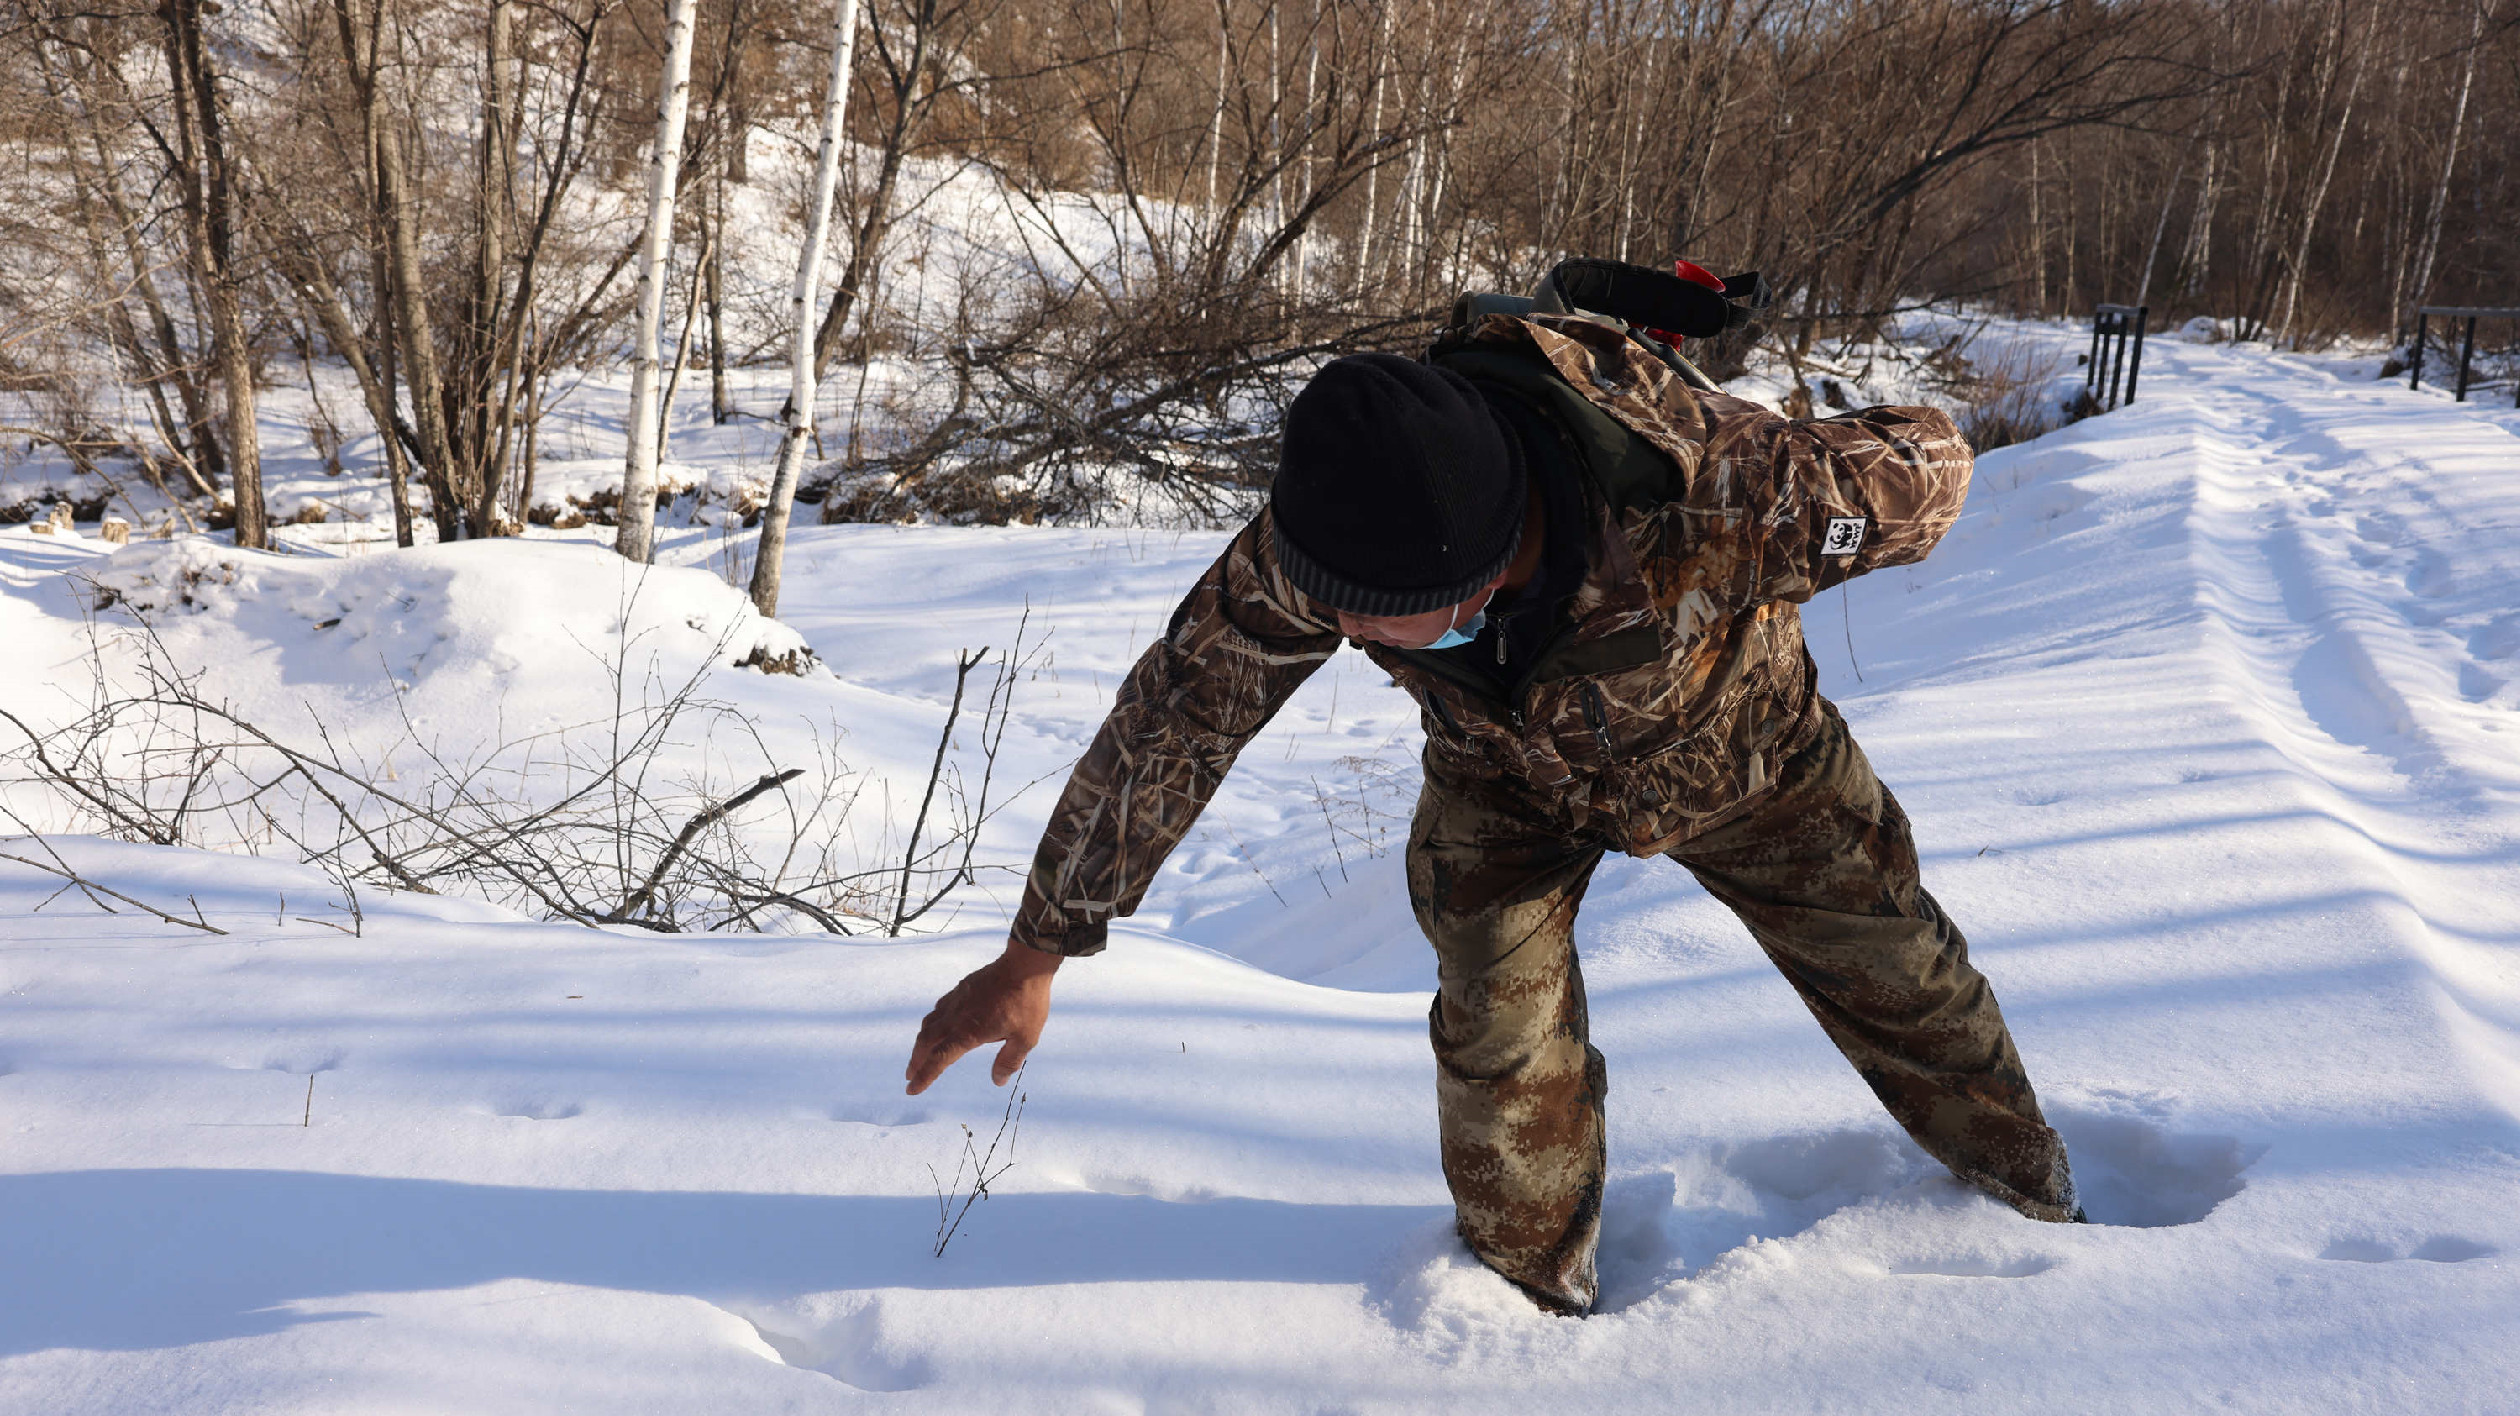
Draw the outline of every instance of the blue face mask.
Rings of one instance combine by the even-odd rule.
[[[1422,647],[1431,650],[1458,647],[1472,643],[1484,626],[1487,618],[1483,610],[1460,625],[1448,628],[1438,639]]]

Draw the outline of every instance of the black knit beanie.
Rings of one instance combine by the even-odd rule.
[[[1338,359],[1323,368],[1295,398],[1284,424],[1281,463],[1271,493],[1280,566],[1297,588],[1339,610],[1375,616],[1415,615],[1462,603],[1502,573],[1518,547],[1526,506],[1526,476],[1517,442],[1471,383],[1451,372],[1393,355],[1369,354]]]

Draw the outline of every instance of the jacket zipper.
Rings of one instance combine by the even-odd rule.
[[[1553,633],[1536,651],[1529,667],[1520,679],[1508,688],[1500,706],[1504,706],[1509,724],[1519,733],[1526,725],[1526,715],[1522,704],[1551,653],[1576,631],[1576,621],[1561,617]],[[1433,654],[1405,649],[1401,654],[1438,677],[1454,683],[1472,695],[1493,702],[1499,701],[1494,692]]]
[[[1615,754],[1606,724],[1606,710],[1597,683],[1588,680],[1583,685],[1582,701],[1586,716],[1600,745],[1604,761],[1615,760]]]

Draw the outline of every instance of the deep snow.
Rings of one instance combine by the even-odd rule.
[[[926,1002],[999,944],[1007,885],[974,892],[947,934],[892,941],[592,932],[449,899],[369,892],[359,939],[324,876],[287,862],[81,840],[56,845],[103,881],[156,902],[196,900],[221,939],[91,908],[36,872],[0,865],[0,1407],[13,1411],[1389,1411],[1406,1410],[2508,1410],[2520,1340],[2520,417],[2378,382],[2352,364],[2158,341],[2136,405],[1982,459],[1966,516],[1934,557],[1815,601],[1806,622],[1830,692],[1916,821],[1930,885],[1968,931],[2075,1158],[2097,1226],[2037,1226],[1951,1182],[1898,1135],[1736,924],[1667,863],[1606,863],[1577,933],[1613,1087],[1604,1313],[1580,1323],[1541,1317],[1450,1239],[1422,1026],[1431,964],[1400,897],[1396,844],[1414,788],[1415,714],[1359,655],[1335,660],[1259,740],[1111,951],[1063,970],[1009,1172],[939,1260],[931,1178],[1002,1117],[980,1056],[921,1098],[900,1096],[901,1059]],[[242,700],[368,732],[389,671],[451,732],[579,711],[576,657],[619,616],[621,571],[592,546],[465,546],[330,560],[52,540],[0,530],[0,706],[53,713],[84,676],[72,574],[130,580],[151,556],[224,559],[244,578],[164,617],[168,639]],[[785,621],[823,654],[831,678],[710,671],[709,691],[784,731],[837,723],[849,769],[915,791],[961,648],[1006,643],[1023,613],[1051,636],[1007,744],[1017,781],[1062,769],[1220,536],[1139,531],[805,527],[792,547]],[[740,620],[706,531],[685,531],[648,588],[660,654],[701,664]],[[1057,787],[1055,774],[996,824],[988,855],[1019,863]]]

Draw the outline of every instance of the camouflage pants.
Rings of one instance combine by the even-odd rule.
[[[2063,1144],[2045,1122],[1990,985],[1968,962],[1966,940],[1921,884],[1907,819],[1832,707],[1819,738],[1787,762],[1777,783],[1739,815],[1669,852],[1737,915],[1895,1119],[1953,1172],[2036,1220],[2067,1220],[2076,1210]],[[1594,1259],[1604,1172],[1605,1061],[1588,1042],[1587,1010],[1571,929],[1602,845],[1532,830],[1498,796],[1429,775],[1413,824],[1407,867],[1413,908],[1440,959],[1432,1017],[1443,1162],[1464,1240],[1488,1264],[1553,1310],[1584,1311],[1596,1293]]]

